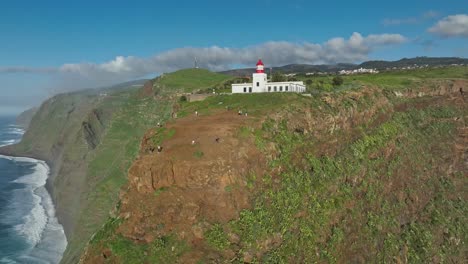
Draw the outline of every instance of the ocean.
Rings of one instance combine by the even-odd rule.
[[[49,173],[49,168],[45,162],[31,158],[0,156],[0,264],[24,263],[33,264],[58,263],[63,255],[67,242],[62,225],[58,223],[51,197],[45,188],[45,184]],[[24,130],[15,125],[15,117],[0,117],[0,146],[17,143],[21,140]]]

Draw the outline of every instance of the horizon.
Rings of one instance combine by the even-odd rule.
[[[1,85],[0,114],[20,112],[57,93],[93,87],[102,87],[143,78],[152,78],[162,73],[192,67],[196,57],[201,67],[214,71],[251,67],[259,57],[272,67],[294,64],[314,64],[359,63],[372,60],[396,61],[403,58],[426,57],[468,57],[468,7],[459,2],[448,5],[434,0],[415,3],[400,0],[389,3],[377,3],[370,1],[355,3],[310,3],[300,0],[283,3],[276,1],[259,1],[253,2],[242,0],[234,4],[218,3],[214,5],[208,1],[188,2],[166,3],[153,3],[146,1],[135,3],[114,3],[111,9],[106,4],[87,1],[68,3],[57,1],[31,1],[26,10],[23,3],[10,2],[0,4],[0,29],[5,40],[0,43],[0,81]]]

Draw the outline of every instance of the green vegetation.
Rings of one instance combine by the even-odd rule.
[[[444,142],[452,139],[456,131],[453,123],[438,119],[460,115],[453,107],[442,107],[419,110],[413,109],[405,113],[396,113],[393,118],[365,134],[363,138],[351,144],[335,156],[315,157],[305,153],[306,167],[299,167],[294,161],[293,156],[297,159],[297,148],[313,148],[314,142],[302,135],[288,133],[286,120],[275,126],[270,120],[264,124],[262,131],[280,146],[281,157],[271,162],[272,169],[279,167],[285,168],[279,177],[280,184],[274,184],[268,177],[254,188],[259,190],[253,209],[242,211],[239,218],[228,225],[242,240],[241,252],[255,251],[260,243],[276,234],[281,234],[282,244],[268,251],[258,262],[271,263],[303,262],[308,263],[353,261],[347,257],[357,254],[364,259],[382,262],[392,262],[397,258],[408,258],[409,262],[430,262],[434,256],[447,261],[452,258],[463,259],[463,245],[454,243],[449,237],[466,241],[468,231],[465,225],[468,206],[465,200],[450,197],[453,191],[452,180],[446,175],[440,178],[425,174],[425,169],[443,163],[442,153],[451,151]],[[406,196],[430,200],[421,214],[436,217],[437,221],[428,217],[410,215],[405,225],[398,224],[398,216],[404,214],[411,202],[399,199],[391,187],[404,180],[412,188],[407,190]],[[388,158],[377,155],[391,144],[396,144],[395,154]],[[430,151],[437,147],[437,159]],[[450,232],[441,240],[439,235],[443,232]],[[402,168],[408,171],[404,174],[400,173]],[[401,253],[406,248],[408,253]]]
[[[433,80],[453,79],[460,78],[464,79],[468,78],[468,67],[445,67],[441,68],[432,68],[384,72],[377,74],[358,74],[354,75],[340,76],[343,80],[342,84],[336,83],[332,80],[337,76],[332,75],[324,76],[313,76],[297,75],[296,77],[306,83],[309,92],[313,92],[339,90],[356,88],[367,85],[377,86],[383,88],[396,90],[420,87],[425,82]]]
[[[167,119],[170,115],[171,103],[167,101],[155,101],[150,98],[138,98],[135,91],[118,94],[123,103],[117,108],[113,108],[115,112],[109,124],[105,135],[97,148],[87,156],[88,168],[86,174],[86,182],[89,187],[85,193],[87,201],[79,215],[77,226],[64,257],[74,257],[93,233],[97,231],[108,217],[109,212],[115,205],[118,200],[119,190],[127,181],[127,173],[129,168],[139,151],[140,142],[145,132],[159,121]],[[161,140],[173,135],[174,131],[166,131],[161,134]],[[104,104],[114,105],[118,100],[114,97]]]
[[[247,94],[249,95],[242,94],[220,95],[209,97],[202,101],[182,104],[182,110],[178,113],[180,118],[196,111],[202,114],[208,114],[218,110],[224,110],[228,109],[236,113],[239,110],[250,115],[257,116],[270,110],[287,105],[293,103],[300,106],[301,102],[306,103],[308,99],[298,94],[286,93],[269,93],[267,94]]]
[[[193,156],[197,158],[201,158],[205,155],[204,154],[202,151],[198,150],[196,150],[193,155]]]
[[[335,76],[334,78],[333,76],[332,83],[334,86],[338,86],[342,85],[344,81],[343,78],[344,77],[339,76]]]
[[[241,138],[248,138],[251,134],[251,130],[247,127],[243,126],[239,128],[238,136]]]
[[[165,127],[160,127],[162,128],[158,128],[155,135],[151,138],[151,140],[155,147],[156,146],[161,145],[162,142],[169,139],[173,137],[176,131],[174,130],[176,129],[171,129],[167,130]]]
[[[222,250],[228,247],[230,243],[229,242],[226,234],[223,229],[222,225],[218,224],[214,224],[205,234],[205,238],[208,244],[212,247],[219,250]]]
[[[158,196],[162,193],[168,190],[168,187],[162,187],[154,191],[154,195],[157,196]]]
[[[272,76],[272,78],[271,76],[273,82],[283,82],[287,80],[286,76],[280,72],[275,71]]]
[[[114,261],[121,263],[137,264],[142,263],[162,263],[160,264],[172,263],[174,259],[182,255],[188,248],[185,242],[176,239],[170,236],[161,237],[148,244],[136,243],[119,235],[115,234],[116,229],[122,220],[110,218],[104,226],[93,238],[91,242],[92,245],[96,245],[97,242],[106,242],[111,251],[111,255],[107,257],[112,257]]]
[[[182,95],[179,99],[180,102],[187,102],[188,100],[186,96],[184,95]]]
[[[213,88],[218,85],[232,78],[227,75],[216,73],[203,69],[183,69],[170,74],[166,74],[158,78],[158,80],[155,85],[160,85],[169,91],[175,91],[177,90],[185,92],[189,92],[206,89]]]

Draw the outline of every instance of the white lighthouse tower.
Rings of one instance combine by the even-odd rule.
[[[253,88],[254,92],[266,92],[267,74],[265,74],[264,69],[264,65],[261,59],[259,59],[256,65],[256,70],[255,74],[254,72],[252,77],[253,83]]]

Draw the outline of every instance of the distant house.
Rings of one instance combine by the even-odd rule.
[[[302,81],[271,82],[268,82],[267,75],[264,71],[264,65],[261,59],[256,63],[256,72],[252,76],[253,83],[248,83],[232,84],[232,93],[256,93],[279,92],[292,92],[301,93],[306,91],[306,87]]]

